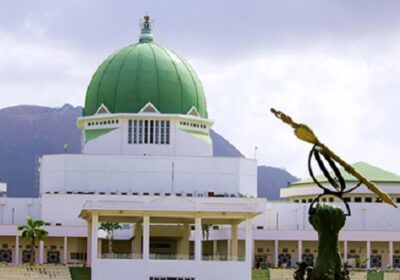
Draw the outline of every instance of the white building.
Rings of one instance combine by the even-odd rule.
[[[43,156],[40,160],[40,198],[0,198],[0,261],[21,264],[29,259],[29,242],[20,238],[16,226],[24,223],[26,214],[45,221],[49,235],[36,248],[36,262],[41,263],[60,263],[91,266],[93,279],[131,279],[132,275],[141,280],[170,278],[203,280],[222,279],[251,280],[251,269],[255,264],[265,266],[292,265],[301,258],[312,262],[317,253],[317,236],[307,221],[308,202],[318,191],[310,181],[299,182],[282,191],[282,196],[290,200],[282,202],[269,202],[257,197],[257,164],[255,160],[243,158],[221,158],[212,156],[212,143],[209,134],[213,121],[208,118],[206,102],[201,83],[191,66],[175,53],[154,43],[150,28],[145,21],[138,43],[116,51],[99,66],[88,87],[83,115],[76,123],[82,131],[82,153]],[[363,258],[367,258],[366,266],[400,265],[400,224],[397,211],[381,203],[361,188],[350,196],[352,213],[341,235],[341,244],[344,258],[358,259],[360,266]],[[367,165],[369,171],[365,175],[376,182],[400,202],[400,177]],[[120,222],[124,229],[114,231],[112,253],[108,252],[106,235],[98,229],[100,222]],[[337,202],[328,197],[327,202]]]

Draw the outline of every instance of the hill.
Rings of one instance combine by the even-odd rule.
[[[0,181],[8,183],[8,197],[37,197],[39,192],[38,161],[43,154],[51,154],[64,153],[64,145],[68,144],[68,153],[80,153],[80,131],[76,127],[76,119],[82,114],[82,107],[75,107],[67,104],[60,108],[54,108],[24,105],[0,109]],[[277,200],[278,189],[297,179],[285,171],[277,168],[262,166],[258,168],[258,184],[259,196]],[[214,156],[229,157],[242,157],[241,152],[224,138],[215,131],[211,131],[211,137],[213,141]]]

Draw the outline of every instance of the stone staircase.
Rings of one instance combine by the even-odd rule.
[[[351,280],[367,280],[367,271],[350,271],[350,275],[349,275]]]
[[[0,265],[0,279],[3,280],[35,280],[33,279],[40,280],[50,279],[61,280],[71,280],[71,276],[69,270],[67,266],[57,265],[38,265],[30,266],[26,265],[22,266]]]
[[[384,280],[400,280],[400,273],[386,272],[384,274]]]
[[[293,280],[293,274],[295,270],[293,269],[270,269],[270,279],[273,280]]]

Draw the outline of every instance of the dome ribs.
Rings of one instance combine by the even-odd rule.
[[[87,89],[84,112],[86,116],[95,114],[100,105],[104,104],[112,113],[138,113],[143,106],[150,102],[163,114],[186,114],[194,106],[202,118],[207,118],[206,104],[203,89],[195,71],[186,61],[171,50],[150,42],[144,42],[131,45],[115,52],[111,55],[97,68]]]
[[[161,112],[162,112],[160,107],[161,102],[160,101],[161,98],[160,97],[161,93],[160,86],[161,81],[160,80],[159,65],[158,67],[157,58],[153,47],[152,45],[154,44],[148,44],[153,54],[154,63],[155,65],[156,73],[157,79],[156,77],[157,83],[157,100],[156,104],[153,103],[154,106]]]
[[[134,49],[134,47],[130,46],[123,58],[119,68],[118,71],[117,78],[114,87],[114,101],[113,99],[114,107],[114,111],[116,111],[116,108],[119,108],[118,104],[118,100],[120,100],[116,97],[118,96],[118,91],[121,78],[122,75],[121,74],[122,69],[124,66],[127,60],[127,58],[131,53]]]
[[[182,113],[185,109],[184,108],[184,95],[182,82],[181,77],[179,73],[178,68],[175,62],[171,56],[166,49],[165,49],[161,47],[159,48],[168,56],[172,63],[174,67],[176,74],[177,77],[179,82],[180,92],[180,110]]]

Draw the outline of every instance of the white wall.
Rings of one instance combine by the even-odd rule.
[[[347,217],[345,226],[343,230],[348,231],[400,231],[400,209],[381,203],[350,203],[351,212],[351,216]],[[308,221],[308,210],[309,204],[282,202],[268,202],[266,211],[262,214],[256,217],[253,222],[254,226],[262,226],[266,229],[277,230],[313,230]],[[345,205],[339,204],[335,204],[341,208]]]
[[[108,279],[131,280],[134,275],[134,280],[147,280],[151,277],[193,277],[197,280],[218,280],[222,279],[239,280],[251,280],[251,265],[247,262],[230,262],[198,261],[152,260],[147,261],[141,260],[126,260],[96,259],[92,268],[92,279]]]
[[[2,182],[0,182],[0,192],[7,192],[7,184]]]
[[[84,143],[82,153],[90,155],[133,155],[140,156],[144,155],[163,156],[212,156],[213,149],[211,144],[197,138],[182,130],[180,124],[180,118],[170,120],[170,144],[128,144],[128,125],[129,115],[127,115],[119,119],[119,124],[107,125],[96,127],[100,129],[114,128],[114,130]],[[204,132],[209,133],[209,129],[205,129],[191,128],[191,130],[198,130]],[[150,116],[147,119],[159,119],[163,115]],[[84,126],[82,133],[86,130],[95,129],[94,127]],[[86,118],[81,118],[79,119],[83,120]]]
[[[314,197],[321,193],[322,190],[314,184],[310,184],[308,185],[284,188],[280,190],[280,196],[283,198],[300,198],[306,196],[310,196]],[[378,183],[377,185],[385,192],[389,194],[400,194],[400,187],[398,184],[388,183]],[[372,195],[371,191],[365,186],[361,185],[360,187],[350,193],[349,196],[354,196],[360,194],[367,194]],[[348,184],[346,189],[350,189],[357,184]],[[329,189],[333,187],[328,184],[322,184]]]
[[[165,157],[143,156],[120,156],[59,154],[61,155],[45,155],[41,160],[40,173],[40,193],[51,192],[56,192],[64,193],[68,191],[95,192],[129,192],[170,193],[174,191],[178,193],[204,193],[212,191],[218,194],[228,193],[233,194],[241,193],[253,196],[257,196],[257,172],[256,161],[242,158],[191,157]],[[174,183],[172,183],[172,163],[174,163]]]
[[[27,223],[25,217],[28,215],[38,220],[41,216],[40,199],[36,198],[12,198],[2,197],[0,200],[0,225],[19,225]]]

